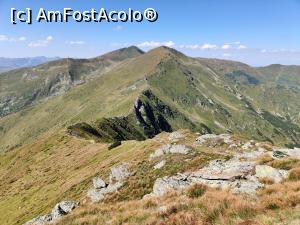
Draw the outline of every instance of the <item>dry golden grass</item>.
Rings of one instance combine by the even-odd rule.
[[[300,179],[300,168],[295,168],[291,170],[289,174],[289,180],[295,180],[299,181]]]
[[[258,157],[256,160],[259,165],[265,164],[270,162],[274,160],[270,155],[266,154],[263,155]]]
[[[299,214],[291,214],[295,209],[295,213],[299,213],[300,199],[300,182],[285,182],[287,183],[269,185],[259,193],[258,198],[254,198],[234,195],[228,192],[210,188],[207,188],[204,194],[197,197],[194,196],[188,197],[188,191],[168,193],[163,197],[140,200],[127,201],[116,203],[102,203],[91,205],[87,204],[83,205],[72,214],[63,218],[62,220],[57,222],[56,225],[87,225],[91,224],[98,225],[110,224],[115,225],[119,224],[138,225],[208,225],[216,224],[229,225],[252,225],[275,224],[281,224],[274,221],[289,221],[293,216],[296,222]],[[264,223],[263,221],[269,221],[272,219],[273,222]]]

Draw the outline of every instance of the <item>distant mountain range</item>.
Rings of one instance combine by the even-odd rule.
[[[19,58],[8,58],[0,57],[0,73],[15,69],[25,67],[31,67],[51,61],[59,59],[58,57],[50,58],[42,56],[41,57],[37,57]]]

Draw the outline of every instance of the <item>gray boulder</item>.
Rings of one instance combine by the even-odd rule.
[[[164,194],[169,191],[174,190],[180,190],[190,185],[190,181],[187,180],[188,176],[184,174],[178,174],[178,175],[170,177],[158,178],[155,182],[153,188],[153,194],[159,196]]]
[[[87,195],[91,200],[94,203],[101,201],[104,199],[106,194],[112,193],[116,191],[123,186],[124,182],[127,177],[131,175],[129,171],[129,165],[126,163],[121,164],[121,165],[111,168],[111,173],[109,179],[109,183],[107,184],[99,177],[95,177],[92,179],[93,183],[93,188],[90,189],[87,193]]]
[[[111,168],[110,182],[111,183],[117,182],[121,182],[122,183],[129,175],[130,177],[129,168],[129,167],[127,163],[124,163],[116,167]]]
[[[79,205],[78,202],[72,201],[63,201],[57,204],[56,204],[51,213],[52,217],[52,220],[58,219],[59,218],[65,215],[66,215],[72,211]]]
[[[107,186],[105,182],[106,181],[104,181],[99,177],[94,177],[92,180],[94,188],[96,189],[100,189],[103,188]]]

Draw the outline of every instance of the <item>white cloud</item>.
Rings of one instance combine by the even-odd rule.
[[[86,43],[83,41],[67,41],[66,43],[70,45],[83,45]]]
[[[25,37],[19,37],[18,40],[21,41],[26,41],[28,39]]]
[[[216,49],[219,47],[217,45],[211,44],[206,44],[208,43],[204,44],[201,46],[201,49]]]
[[[225,50],[228,49],[230,49],[232,47],[228,44],[224,44],[221,48]]]
[[[240,45],[236,48],[239,49],[245,49],[248,48],[244,45]]]
[[[218,47],[217,45],[211,44],[205,43],[207,44],[200,45],[196,44],[190,45],[180,45],[177,47],[182,48],[193,50],[202,50],[213,49],[217,49]]]
[[[115,27],[114,26],[113,30],[118,31],[119,31],[123,30],[123,26],[119,25]]]
[[[0,41],[6,41],[10,42],[25,41],[26,39],[26,37],[22,37],[24,36],[20,37],[16,38],[18,37],[10,37],[6,35],[0,35]]]
[[[144,47],[153,48],[161,46],[165,46],[170,47],[175,46],[175,43],[172,41],[165,42],[153,41],[146,41],[144,42],[143,42],[137,45],[137,46],[142,48]]]
[[[29,43],[28,46],[33,48],[42,47],[46,47],[55,39],[51,36],[48,36],[44,39],[43,39],[35,41]]]

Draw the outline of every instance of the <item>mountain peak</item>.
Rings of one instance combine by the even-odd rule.
[[[161,46],[156,48],[155,48],[149,51],[148,53],[152,53],[153,55],[153,53],[161,55],[171,55],[181,57],[187,57],[184,54],[176,50],[176,49],[165,46]]]

